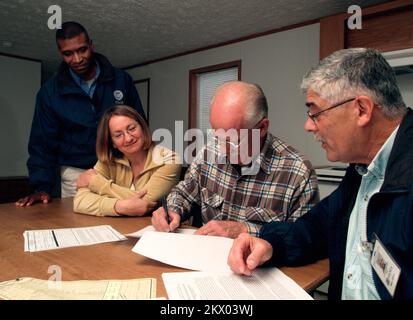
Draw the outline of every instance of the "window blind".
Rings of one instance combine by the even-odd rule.
[[[211,100],[214,94],[217,87],[226,82],[231,81],[238,80],[238,67],[223,69],[221,70],[198,74],[197,77],[198,84],[197,101],[197,127],[207,134],[207,129],[210,129],[209,116],[210,106]]]

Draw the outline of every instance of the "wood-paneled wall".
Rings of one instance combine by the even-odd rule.
[[[320,60],[335,51],[340,49],[354,47],[368,47],[375,48],[384,52],[404,49],[413,47],[413,0],[398,0],[367,8],[362,10],[362,28],[352,30],[347,27],[347,20],[350,14],[344,13],[320,19]]]

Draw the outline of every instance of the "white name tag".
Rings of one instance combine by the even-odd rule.
[[[393,297],[399,278],[401,271],[401,269],[381,242],[377,236],[375,242],[371,260],[371,265],[390,294]]]

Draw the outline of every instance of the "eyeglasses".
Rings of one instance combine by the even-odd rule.
[[[239,147],[248,137],[248,135],[242,135],[241,133],[242,136],[239,142],[237,143],[235,143],[231,141],[229,141],[233,139],[228,140],[228,138],[232,138],[230,136],[220,137],[213,135],[210,136],[210,137],[215,145],[219,145],[223,146],[227,145],[233,149],[239,148]],[[246,129],[240,129],[243,130],[249,130],[258,129],[257,127],[265,117],[264,117],[256,123],[252,128]],[[239,137],[234,137],[237,138]]]
[[[137,124],[133,124],[127,127],[125,131],[121,131],[117,131],[113,134],[111,136],[113,140],[119,140],[125,137],[125,132],[129,135],[131,135],[133,136],[137,134],[139,127],[140,126],[136,123]]]
[[[313,114],[308,110],[307,111],[307,115],[316,125],[316,120],[318,116],[324,112],[340,106],[352,101],[356,99],[358,97],[353,97],[355,98],[348,99],[344,101],[338,103],[326,109],[320,111]]]
[[[212,141],[215,145],[220,146],[224,146],[228,145],[229,147],[233,149],[237,149],[245,139],[245,138],[240,141],[239,143],[235,143],[226,139],[220,138],[216,136],[211,136]]]

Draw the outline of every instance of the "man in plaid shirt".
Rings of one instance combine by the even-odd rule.
[[[262,225],[274,221],[294,221],[309,211],[319,200],[319,196],[316,175],[311,163],[296,150],[268,132],[269,122],[267,115],[268,109],[266,98],[261,88],[257,85],[238,81],[226,83],[218,88],[211,103],[210,123],[214,132],[212,137],[192,162],[183,181],[173,188],[167,199],[168,217],[162,207],[153,213],[152,223],[157,231],[173,231],[185,220],[189,218],[191,207],[196,204],[201,206],[203,225],[196,234],[220,236],[235,238],[241,233],[245,232],[257,236]],[[235,132],[240,136],[235,143],[221,132]],[[247,143],[247,150],[252,157],[245,161],[241,147],[243,143]],[[252,129],[259,135],[257,143],[261,148],[254,148]],[[242,135],[246,131],[247,135]]]

